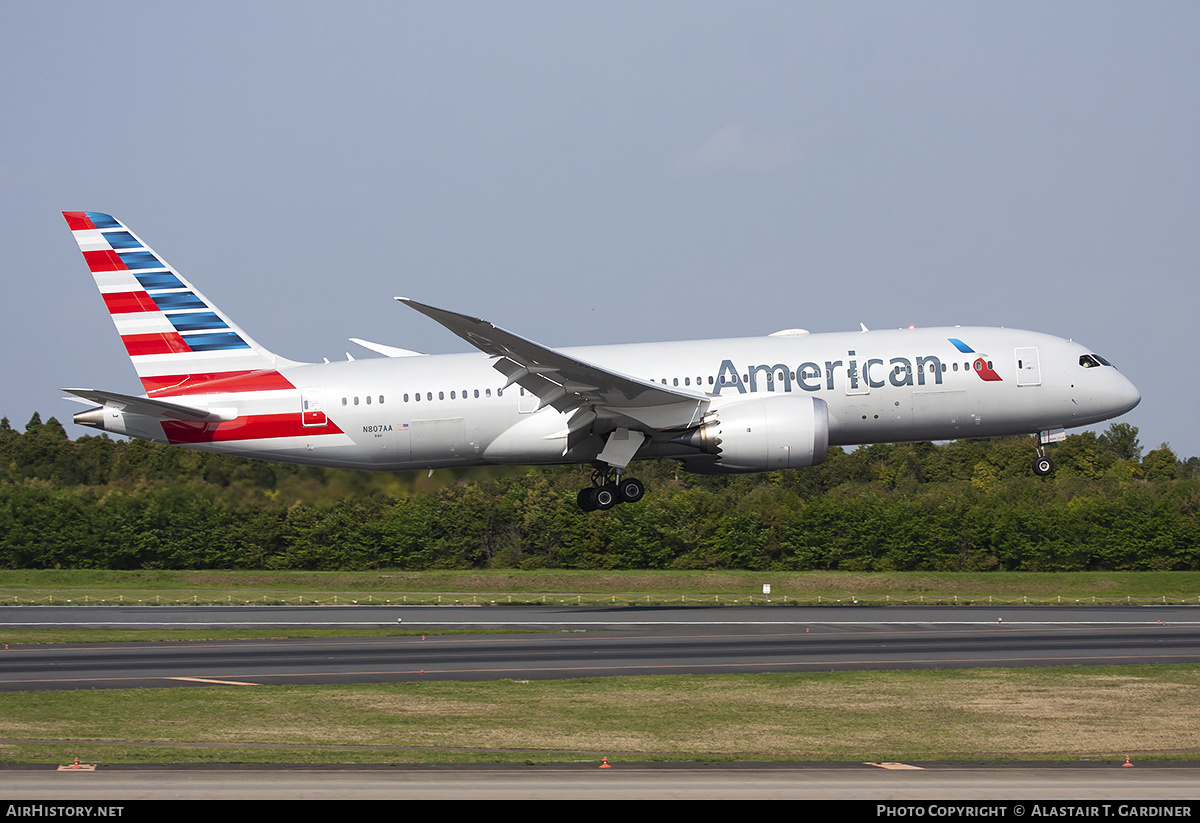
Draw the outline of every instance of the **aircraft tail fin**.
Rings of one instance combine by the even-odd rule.
[[[63,212],[149,398],[157,397],[294,388],[277,370],[291,363],[258,344],[122,223],[101,212]]]

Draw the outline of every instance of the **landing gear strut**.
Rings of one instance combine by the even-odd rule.
[[[633,478],[621,478],[621,470],[608,466],[593,471],[592,480],[593,486],[580,491],[577,497],[578,506],[585,512],[610,509],[619,503],[632,503],[641,500],[645,493],[645,488],[641,481]]]

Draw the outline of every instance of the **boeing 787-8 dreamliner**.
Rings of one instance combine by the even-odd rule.
[[[89,389],[65,389],[97,406],[73,416],[77,424],[152,441],[271,460],[355,469],[397,470],[506,464],[593,464],[593,482],[577,498],[583,510],[602,510],[641,499],[646,489],[626,472],[634,459],[670,458],[694,473],[723,474],[809,467],[823,461],[830,446],[1038,433],[1034,472],[1047,475],[1053,468],[1044,446],[1064,437],[1065,429],[1092,424],[1126,413],[1137,405],[1141,395],[1107,360],[1078,343],[1046,334],[1002,328],[958,327],[819,333],[794,328],[759,337],[551,349],[477,318],[396,297],[480,350],[473,354],[431,355],[355,340],[385,357],[314,364],[287,360],[262,347],[118,220],[100,212],[63,212],[143,385],[141,395]]]

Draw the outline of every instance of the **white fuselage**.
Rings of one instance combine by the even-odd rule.
[[[565,348],[561,353],[627,375],[696,392],[713,411],[762,395],[791,394],[819,398],[828,404],[830,445],[984,437],[1062,429],[1092,424],[1125,413],[1139,401],[1136,388],[1114,368],[1081,366],[1086,347],[1051,335],[1010,329],[952,327]],[[503,390],[505,380],[485,354],[432,355],[293,366],[279,370],[296,389],[188,398],[191,405],[237,409],[235,421],[192,425],[196,436],[165,436],[166,440],[205,449],[293,462],[364,469],[392,470],[508,463],[566,463],[592,461],[602,444],[596,439],[568,447],[565,436],[569,415],[538,406],[538,399],[514,384]],[[303,414],[305,402],[318,411],[297,434],[237,439],[238,420]],[[679,448],[648,441],[637,456],[682,456]],[[221,433],[206,440],[199,427]],[[952,341],[966,341],[961,352]]]

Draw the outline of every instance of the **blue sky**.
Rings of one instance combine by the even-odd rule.
[[[80,406],[61,400],[61,385],[138,391],[137,381],[59,211],[92,209],[117,215],[264,345],[300,361],[343,357],[352,336],[430,352],[464,351],[459,339],[390,299],[397,294],[480,316],[549,346],[754,335],[796,326],[821,331],[960,323],[1030,328],[1077,339],[1114,362],[1142,390],[1143,404],[1128,416],[1147,449],[1167,440],[1182,457],[1200,454],[1194,369],[1200,254],[1200,11],[1196,3],[760,3],[674,2],[36,3],[8,3],[0,40],[4,129],[0,130],[0,242],[5,250],[4,389],[0,412],[21,426],[34,410],[66,420]]]

